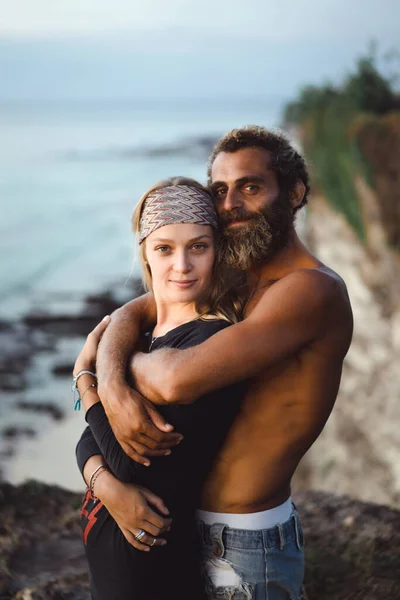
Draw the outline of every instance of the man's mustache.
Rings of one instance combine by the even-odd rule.
[[[257,217],[252,213],[250,213],[244,209],[239,208],[234,211],[225,213],[220,215],[219,219],[222,225],[225,226],[235,222],[251,220]]]

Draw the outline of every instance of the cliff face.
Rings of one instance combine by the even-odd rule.
[[[379,210],[381,222],[388,244],[400,252],[400,113],[392,112],[382,117],[378,117],[361,120],[355,127],[355,136],[362,155],[369,166],[371,173],[371,179],[379,201]]]
[[[359,175],[355,175],[354,181],[366,231],[366,241],[360,241],[343,215],[333,209],[322,194],[311,198],[305,225],[305,237],[308,246],[321,260],[340,274],[346,282],[353,307],[355,324],[353,342],[345,362],[341,387],[335,408],[320,438],[304,459],[299,469],[296,480],[297,485],[332,491],[364,500],[400,507],[400,452],[399,437],[400,415],[400,257],[395,248],[400,230],[400,168],[394,157],[400,157],[400,120],[395,118],[397,130],[389,129],[387,122],[381,126],[362,126],[360,141],[365,155],[373,169],[374,190]]]

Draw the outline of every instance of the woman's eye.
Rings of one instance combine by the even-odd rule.
[[[162,247],[157,247],[156,250],[157,252],[162,253],[166,253],[171,249],[167,246],[160,246]]]
[[[200,252],[204,250],[209,247],[205,244],[196,244],[192,246],[192,249],[196,251],[196,252]]]

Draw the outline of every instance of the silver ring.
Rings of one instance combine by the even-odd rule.
[[[156,538],[153,538],[153,541],[151,545],[149,546],[152,547],[153,547],[156,542]]]
[[[134,538],[138,541],[140,541],[146,534],[146,532],[142,529],[140,529],[137,534],[134,535]]]

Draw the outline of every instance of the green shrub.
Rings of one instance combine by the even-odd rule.
[[[283,115],[285,124],[302,126],[304,149],[307,157],[313,166],[318,185],[322,188],[329,202],[344,215],[359,237],[365,240],[365,230],[360,206],[355,187],[355,175],[360,174],[371,185],[373,181],[372,172],[358,145],[352,124],[362,114],[381,115],[397,107],[398,99],[388,78],[378,71],[376,56],[373,48],[369,55],[360,58],[353,73],[348,76],[342,85],[336,87],[329,83],[319,86],[306,86],[302,88],[297,99],[286,106]]]

